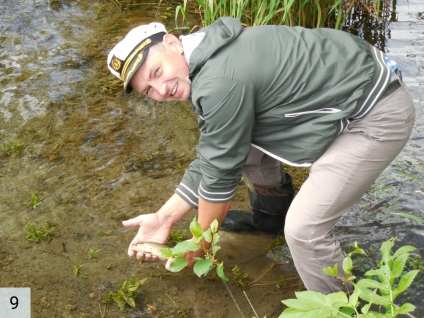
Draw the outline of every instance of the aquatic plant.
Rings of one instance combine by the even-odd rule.
[[[187,231],[185,230],[171,230],[170,234],[168,238],[167,243],[168,244],[171,246],[173,246],[187,239]]]
[[[287,0],[220,0],[214,1],[198,0],[191,2],[184,0],[183,4],[176,7],[175,14],[175,22],[177,26],[182,19],[184,25],[188,25],[186,17],[188,12],[198,12],[203,26],[209,25],[222,16],[228,16],[237,18],[245,25],[250,26],[271,24],[276,25],[301,26],[310,28],[329,27],[340,29],[353,11],[364,11],[376,17],[380,16],[382,11],[389,11],[389,1],[373,0],[366,0],[362,1],[356,0],[305,0],[301,1]]]
[[[26,235],[26,238],[34,244],[39,242],[42,240],[46,240],[50,241],[54,238],[53,231],[53,227],[51,224],[47,223],[44,227],[44,229],[40,228],[38,228],[33,224],[28,224],[27,226],[29,230]]]
[[[235,285],[238,286],[246,287],[247,285],[244,281],[248,278],[248,274],[241,271],[240,267],[237,265],[236,265],[231,268],[232,278],[234,282]]]
[[[121,288],[118,289],[117,292],[109,292],[104,301],[107,303],[114,301],[122,312],[124,311],[127,304],[133,308],[135,308],[135,302],[134,298],[135,294],[140,287],[146,282],[147,278],[140,280],[134,277],[129,280],[125,280]]]
[[[215,267],[217,275],[224,281],[228,281],[228,279],[225,275],[223,262],[221,262],[216,258],[216,254],[221,248],[218,244],[220,236],[217,232],[218,230],[218,224],[217,219],[213,221],[208,229],[204,231],[195,217],[190,224],[190,230],[193,236],[193,239],[184,241],[179,243],[173,248],[166,248],[162,250],[165,256],[176,259],[170,264],[170,271],[174,272],[178,272],[187,266],[189,261],[183,257],[186,252],[193,252],[203,248],[205,254],[204,258],[195,257],[196,263],[194,264],[193,271],[198,277],[205,276]],[[202,243],[204,241],[212,245],[210,248],[206,248]]]
[[[81,273],[81,268],[85,266],[85,264],[81,264],[83,265],[73,265],[73,272],[75,277],[76,275],[76,277],[80,275]]]
[[[0,144],[1,153],[4,155],[9,156],[10,156],[15,153],[19,153],[23,151],[24,147],[24,144],[20,142],[11,141],[7,141],[7,142]]]
[[[288,308],[283,311],[279,317],[314,317],[319,318],[342,317],[397,317],[401,315],[408,315],[414,317],[410,314],[416,307],[408,302],[399,306],[395,304],[395,299],[411,285],[419,270],[406,270],[407,261],[415,247],[409,245],[400,247],[392,255],[391,251],[395,242],[395,237],[387,241],[383,242],[380,249],[381,259],[377,267],[366,272],[364,278],[358,279],[352,274],[354,267],[351,256],[355,254],[365,255],[365,251],[355,244],[355,250],[344,258],[342,265],[345,277],[339,277],[338,266],[324,268],[324,272],[328,275],[341,280],[346,284],[352,284],[353,292],[349,295],[342,291],[325,295],[318,292],[309,291],[295,292],[296,299],[288,299],[282,301]],[[376,306],[385,313],[372,310]]]
[[[44,200],[41,198],[37,197],[37,195],[33,192],[31,192],[31,197],[30,201],[24,203],[28,206],[32,206],[33,210],[34,209]]]
[[[96,259],[100,250],[94,250],[90,248],[86,257],[88,259]]]

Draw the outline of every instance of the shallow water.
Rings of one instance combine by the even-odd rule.
[[[156,211],[174,190],[193,155],[197,134],[196,120],[188,104],[159,104],[124,94],[120,83],[109,74],[105,62],[108,51],[131,26],[159,19],[170,28],[174,27],[171,9],[176,6],[170,3],[135,5],[118,8],[115,2],[103,1],[91,3],[84,1],[11,0],[0,4],[2,10],[0,53],[0,144],[22,143],[26,146],[21,153],[0,154],[0,287],[31,286],[33,317],[101,317],[106,309],[105,317],[242,317],[237,305],[246,317],[253,317],[254,313],[242,289],[232,282],[225,285],[216,278],[199,279],[189,270],[176,274],[168,273],[160,262],[143,263],[127,257],[126,248],[136,231],[122,228],[121,221],[139,214]],[[424,5],[416,1],[397,1],[398,22],[392,22],[385,30],[385,43],[378,36],[375,45],[384,47],[389,57],[397,61],[403,71],[403,76],[413,95],[417,111],[416,124],[410,140],[404,150],[351,212],[338,223],[337,232],[344,246],[357,241],[361,245],[377,249],[382,241],[398,236],[398,245],[411,244],[419,248],[417,253],[424,257],[424,227],[390,212],[404,212],[423,217],[424,175],[423,133],[424,75]],[[279,301],[293,296],[302,286],[290,263],[278,266],[265,249],[275,238],[266,235],[222,233],[222,254],[228,277],[232,266],[237,265],[248,275],[246,294],[259,316],[276,317],[284,308]],[[105,307],[102,301],[107,292],[115,291],[132,275],[148,279],[136,301],[137,308],[121,313],[114,303]],[[55,238],[49,242],[33,244],[26,239],[29,223],[42,227],[48,223],[53,227]],[[424,315],[422,274],[407,296],[418,307],[417,318]],[[233,208],[247,208],[245,188],[241,184]],[[43,201],[34,209],[27,205],[32,191]],[[187,229],[195,211],[177,225],[179,229]],[[86,259],[89,249],[100,250],[96,260]],[[287,262],[288,257],[274,252],[275,261]],[[73,267],[83,265],[80,276],[74,276]]]

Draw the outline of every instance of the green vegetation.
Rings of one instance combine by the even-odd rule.
[[[82,265],[73,265],[73,270],[74,276],[78,277],[81,273],[81,268],[85,266],[84,264]]]
[[[26,235],[26,238],[34,244],[39,242],[42,240],[46,240],[51,241],[53,238],[53,227],[51,224],[47,223],[44,227],[44,229],[40,228],[38,228],[33,224],[28,224],[27,226],[29,230]]]
[[[168,238],[167,243],[168,244],[171,246],[173,246],[187,239],[187,231],[185,230],[171,230],[170,234]]]
[[[116,293],[112,292],[109,292],[104,301],[108,303],[114,301],[122,312],[124,311],[127,304],[133,308],[135,308],[135,304],[134,295],[141,286],[146,282],[147,278],[140,280],[134,277],[129,280],[125,281],[120,289],[118,289]]]
[[[309,291],[296,292],[296,299],[289,299],[281,301],[288,307],[279,317],[283,318],[300,317],[328,318],[333,317],[367,317],[371,318],[378,317],[397,317],[401,315],[414,316],[410,314],[416,307],[412,304],[406,303],[399,305],[395,304],[396,298],[408,289],[417,275],[422,270],[423,266],[419,256],[409,253],[417,248],[410,246],[403,246],[391,253],[395,243],[395,237],[383,242],[380,248],[381,259],[377,266],[364,274],[364,278],[357,279],[353,274],[355,270],[351,255],[357,254],[367,256],[366,252],[355,243],[354,250],[345,257],[342,266],[345,277],[339,277],[337,264],[333,267],[328,267],[323,270],[326,274],[341,280],[346,285],[350,283],[353,287],[353,292],[347,294],[341,291],[325,295],[321,293]],[[424,223],[424,219],[404,213],[394,213],[421,223]],[[375,307],[379,311],[373,311]]]
[[[356,0],[305,0],[301,1],[287,0],[224,0],[210,1],[200,0],[192,1],[184,0],[183,4],[176,7],[175,20],[177,25],[182,20],[183,24],[188,25],[186,17],[188,12],[198,12],[203,26],[209,25],[221,17],[228,16],[238,18],[245,26],[252,26],[270,24],[277,25],[300,26],[311,28],[329,27],[340,29],[348,18],[350,14],[353,10],[366,12],[378,18],[383,10],[388,10],[387,6],[387,2],[380,0],[366,0],[362,1]]]
[[[228,278],[225,276],[223,262],[219,262],[216,257],[216,254],[220,249],[219,243],[218,224],[217,220],[214,220],[206,231],[203,231],[201,226],[197,221],[195,217],[190,224],[190,230],[193,236],[193,239],[184,241],[177,244],[176,247],[163,249],[163,252],[167,257],[176,258],[170,265],[170,271],[174,272],[178,272],[187,266],[189,261],[183,257],[186,252],[193,252],[203,248],[205,254],[205,258],[195,257],[196,261],[193,268],[195,274],[200,277],[205,276],[215,267],[217,275],[224,281],[228,281]],[[211,244],[211,248],[205,248],[202,243],[204,241]]]
[[[32,206],[33,210],[34,209],[44,200],[41,198],[37,197],[37,195],[33,192],[31,192],[31,197],[30,201],[26,202],[25,204],[28,206]]]
[[[19,142],[9,141],[6,142],[1,144],[0,143],[1,154],[5,155],[6,156],[10,156],[14,154],[15,153],[20,153],[22,152],[24,148],[24,144]]]
[[[86,257],[88,259],[96,259],[100,250],[94,250],[90,248]]]
[[[241,271],[240,267],[236,265],[231,268],[232,278],[234,282],[235,285],[241,287],[246,287],[247,285],[248,284],[244,281],[248,278],[248,274]]]

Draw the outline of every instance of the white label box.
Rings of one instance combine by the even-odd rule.
[[[13,288],[0,288],[0,316],[3,318],[31,318],[31,295],[29,287],[17,288],[11,287]]]

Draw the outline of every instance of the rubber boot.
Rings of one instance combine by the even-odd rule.
[[[277,187],[262,186],[254,185],[255,191],[249,190],[249,196],[250,206],[252,210],[251,213],[238,210],[230,210],[221,226],[221,230],[234,232],[247,231],[253,231],[257,230],[273,234],[277,234],[283,231],[286,214],[294,197],[294,190],[290,176],[286,174],[286,183]]]

